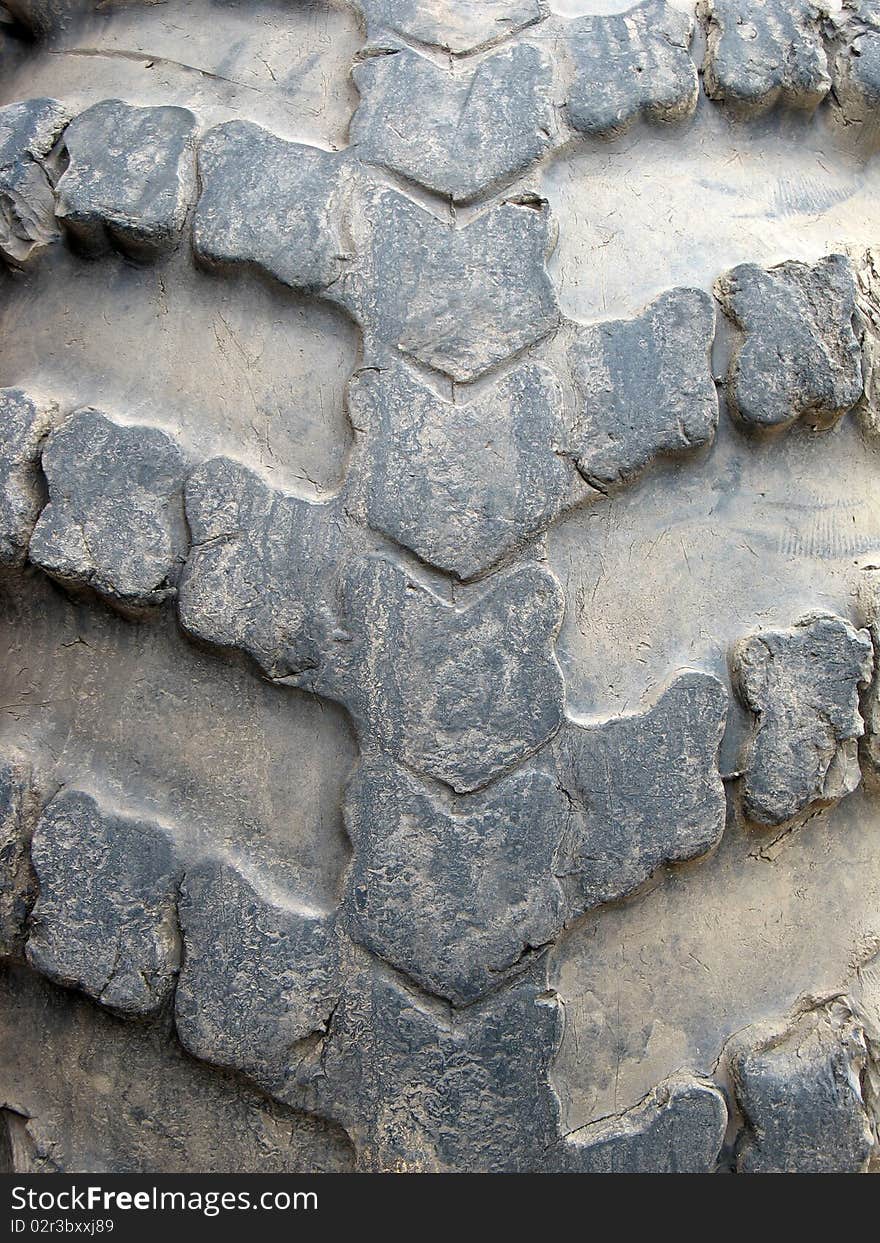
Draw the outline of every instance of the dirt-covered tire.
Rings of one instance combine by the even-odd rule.
[[[10,1171],[868,1171],[876,1160],[880,1078],[880,506],[877,501],[880,7],[852,0],[831,15],[805,0],[555,0],[6,0],[0,15],[0,847],[0,1168]]]

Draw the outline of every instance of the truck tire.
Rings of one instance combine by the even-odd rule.
[[[866,1172],[877,1166],[880,1075],[880,508],[877,497],[880,309],[880,12],[874,0],[848,0],[831,12],[803,0],[512,0],[6,0],[0,11],[0,609],[5,657],[0,718],[0,1165],[7,1172]]]

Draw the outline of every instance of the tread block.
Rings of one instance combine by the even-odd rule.
[[[876,0],[844,0],[840,22],[839,43],[831,65],[833,84],[833,101],[840,110],[846,124],[876,124],[880,110],[880,2]]]
[[[856,282],[849,260],[841,255],[830,255],[811,265],[792,260],[766,270],[753,264],[742,264],[716,281],[716,293],[727,315],[742,332],[742,339],[731,360],[727,376],[727,397],[733,414],[747,426],[758,429],[785,428],[801,417],[816,430],[828,429],[859,401],[864,387],[861,350],[856,328],[860,322],[856,302]]]
[[[713,301],[701,290],[681,288],[662,294],[640,315],[630,320],[610,321],[578,329],[568,357],[579,401],[573,437],[577,466],[586,481],[602,491],[633,480],[658,458],[686,453],[703,447],[713,441],[718,421],[718,402],[710,361],[715,325]]]
[[[857,630],[842,618],[829,615],[803,618],[789,630],[763,630],[740,641],[733,653],[733,665],[737,687],[744,704],[755,715],[755,731],[741,763],[744,812],[750,821],[767,826],[778,826],[814,806],[826,806],[849,794],[859,785],[858,741],[865,729],[859,710],[859,695],[871,679],[874,655],[868,630]]]
[[[13,103],[0,109],[0,255],[14,268],[21,266],[61,236],[55,218],[55,196],[44,163],[61,135],[70,116],[63,104],[53,99],[43,98]]]
[[[333,284],[343,273],[347,259],[338,228],[342,200],[341,157],[305,144],[288,142],[250,122],[232,121],[209,130],[198,146],[198,168],[202,187],[193,222],[193,244],[196,257],[209,266],[244,266],[262,270],[285,285],[305,293],[319,293]]]
[[[181,871],[171,840],[156,824],[124,817],[101,807],[94,797],[80,790],[66,789],[54,797],[42,813],[34,833],[31,852],[40,892],[32,914],[26,957],[32,966],[58,983],[77,988],[105,1006],[124,1014],[148,1014],[160,1008],[170,993],[181,956],[176,916],[176,900]]]
[[[24,564],[31,536],[44,504],[43,489],[40,474],[40,462],[43,443],[58,420],[58,408],[54,403],[33,397],[20,388],[0,389],[0,566],[18,567]]]
[[[187,869],[181,888],[179,911],[185,953],[175,1000],[175,1026],[184,1045],[195,1057],[244,1071],[277,1095],[284,1097],[286,1081],[296,1067],[294,1046],[325,1027],[338,996],[337,961],[333,916],[276,903],[260,894],[233,866],[211,860]]]
[[[629,894],[663,864],[692,859],[711,850],[723,835],[726,818],[726,798],[717,760],[727,714],[728,696],[722,682],[709,675],[690,671],[675,679],[647,710],[588,726],[569,721],[559,736],[559,780],[583,812],[579,822],[573,827],[565,869],[573,915]]]
[[[493,45],[541,19],[547,10],[544,0],[482,0],[478,3],[466,0],[355,0],[366,21],[369,41],[376,41],[393,34],[458,55],[470,53]]]
[[[563,616],[563,597],[558,581],[544,569],[530,565],[494,578],[491,585],[463,607],[452,607],[389,561],[367,557],[353,566],[345,587],[346,621],[352,642],[341,646],[335,678],[340,697],[354,716],[364,748],[386,751],[416,771],[443,781],[460,793],[478,789],[540,748],[557,730],[563,718],[563,679],[552,649]]]
[[[550,775],[521,769],[483,792],[450,802],[390,761],[370,758],[359,766],[346,795],[346,823],[355,851],[347,885],[347,925],[350,935],[433,993],[461,1006],[470,1004],[528,966],[534,950],[550,941],[559,932],[564,916],[563,892],[556,875],[556,858],[571,814],[568,800]]]
[[[193,542],[179,585],[179,617],[184,630],[196,638],[221,647],[238,648],[250,655],[270,678],[313,678],[324,665],[336,625],[333,581],[344,560],[340,507],[336,503],[320,504],[272,490],[258,475],[231,459],[219,457],[201,464],[187,478],[185,494],[186,514]]]
[[[738,1145],[737,1168],[742,1173],[858,1173],[866,1170],[873,1146],[872,1128],[863,1101],[859,1077],[866,1064],[865,1033],[860,1023],[849,1014],[834,1014],[832,1008],[808,1012],[781,1036],[761,1026],[745,1030],[735,1040],[729,1061],[737,1099],[747,1125]]]
[[[550,333],[560,321],[555,291],[544,264],[552,245],[549,208],[542,200],[497,205],[464,228],[440,221],[397,192],[378,189],[366,203],[360,229],[365,234],[357,278],[347,295],[369,343],[375,339],[463,382],[471,380]]]
[[[456,393],[456,401],[444,401],[409,368],[397,364],[386,369],[360,372],[349,388],[349,405],[355,425],[366,434],[361,456],[366,522],[415,552],[422,560],[465,579],[476,576],[521,546],[528,538],[545,530],[560,512],[574,475],[562,455],[567,440],[560,385],[548,369],[532,365],[520,366],[471,401]]]
[[[698,9],[707,30],[707,50],[703,68],[704,87],[708,96],[747,116],[757,116],[778,104],[793,108],[812,109],[823,100],[831,85],[821,27],[823,8],[811,0],[707,0],[699,0]]]
[[[4,6],[14,18],[35,35],[41,37],[54,32],[94,7],[95,0],[9,0]]]
[[[688,118],[695,110],[699,93],[698,72],[689,52],[694,30],[694,17],[659,0],[646,0],[621,14],[583,17],[566,25],[562,37],[574,64],[574,77],[567,99],[567,115],[574,129],[593,137],[608,137],[622,133],[638,119],[668,123]]]
[[[682,1073],[661,1083],[638,1105],[622,1114],[577,1130],[565,1139],[554,1154],[556,1169],[560,1172],[585,1173],[708,1173],[714,1171],[721,1151],[728,1119],[727,1105],[722,1094],[714,1084]]]
[[[58,216],[76,246],[87,254],[100,254],[113,245],[135,259],[151,260],[176,248],[180,242],[189,208],[195,196],[194,138],[197,120],[191,111],[177,107],[136,107],[112,98],[95,104],[72,121],[64,133],[69,165],[57,184]]]
[[[455,201],[469,201],[503,185],[535,164],[550,148],[556,129],[550,60],[541,50],[523,43],[498,52],[463,71],[443,68],[407,49],[367,57],[355,65],[353,74],[362,101],[352,120],[350,136],[360,158],[382,165]]]
[[[8,751],[0,757],[0,957],[22,956],[27,938],[27,920],[37,896],[37,881],[30,859],[30,845],[40,808],[30,764],[16,751]]]
[[[540,981],[525,978],[460,1014],[411,991],[376,964],[359,959],[348,976],[346,990],[330,1022],[327,1036],[311,1065],[304,1063],[300,1073],[306,1107],[339,1119],[354,1141],[361,1171],[437,1172],[450,1171],[516,1172],[542,1168],[542,1155],[557,1133],[557,1103],[546,1082],[547,1067],[561,1037],[561,1017],[555,995],[547,995]]]
[[[75,411],[47,440],[41,460],[49,490],[49,500],[36,525],[30,543],[30,560],[66,586],[92,588],[120,611],[136,614],[157,607],[172,595],[186,544],[182,505],[185,464],[176,442],[157,428],[118,425],[97,409]]]
[[[863,567],[857,594],[860,619],[871,637],[874,653],[874,666],[871,684],[862,697],[861,708],[865,725],[865,734],[860,745],[860,757],[865,777],[871,776],[873,786],[880,775],[880,571],[874,567]]]

